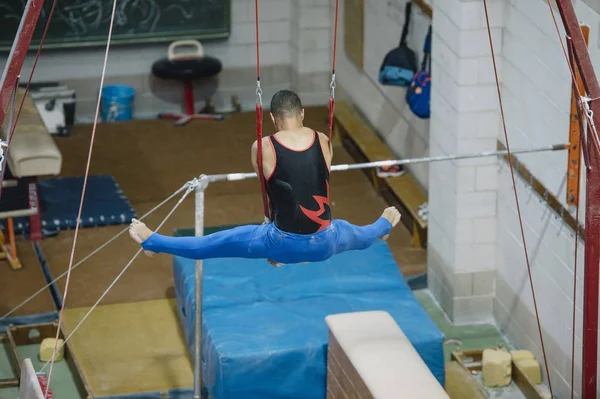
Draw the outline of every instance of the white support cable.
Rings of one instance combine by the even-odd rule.
[[[88,311],[74,328],[72,332],[65,338],[63,343],[57,348],[51,359],[46,362],[39,372],[43,372],[47,366],[53,362],[56,354],[60,349],[64,347],[71,338],[83,323],[95,309],[113,287],[127,270],[143,250],[143,248],[140,248],[117,276],[102,294],[100,297]],[[158,232],[190,193],[193,192],[198,184],[197,179],[195,179],[191,182],[186,184],[186,190],[184,194],[154,231]]]
[[[57,281],[67,275],[67,270],[48,283],[18,305],[9,311],[0,318],[1,321],[12,314],[19,309],[32,300]],[[143,220],[159,209],[183,191],[192,185],[195,179],[185,184],[160,203],[140,217],[139,220]],[[114,241],[128,230],[128,227],[127,227],[105,242],[78,262],[71,269],[74,270]]]

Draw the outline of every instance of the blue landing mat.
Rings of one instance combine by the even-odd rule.
[[[392,315],[440,383],[444,384],[443,335],[419,303],[404,280],[387,245],[380,241],[368,250],[347,252],[333,257],[325,262],[274,268],[264,260],[218,259],[204,261],[203,310],[203,376],[205,385],[212,399],[324,399],[326,395],[326,360],[328,332],[324,318],[330,314],[371,310],[384,310]],[[174,256],[174,281],[179,313],[188,346],[193,354],[194,278],[194,261]]]
[[[128,223],[135,214],[129,201],[112,176],[108,175],[89,175],[82,214],[81,227],[90,227]],[[42,228],[46,230],[64,230],[75,228],[83,183],[83,177],[66,177],[64,178],[52,178],[39,180],[39,193],[42,223]],[[29,227],[29,218],[15,218],[15,232],[27,232]]]

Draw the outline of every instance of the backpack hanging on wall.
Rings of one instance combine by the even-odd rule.
[[[432,29],[430,25],[425,41],[424,48],[424,53],[420,71],[414,75],[409,87],[407,89],[406,100],[412,112],[417,116],[423,119],[426,119],[430,117],[430,101],[431,79],[430,73],[431,57],[431,35]]]
[[[410,1],[406,3],[405,14],[405,21],[399,46],[388,52],[384,59],[380,68],[379,77],[379,82],[383,85],[402,86],[406,86],[410,83],[413,76],[417,69],[417,61],[415,53],[407,45],[408,26],[409,27],[412,4]]]

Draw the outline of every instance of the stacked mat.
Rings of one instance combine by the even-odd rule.
[[[226,259],[208,260],[204,262],[203,304],[203,379],[211,399],[289,399],[293,398],[322,399],[326,398],[326,366],[328,331],[324,320],[327,315],[357,311],[382,310],[389,312],[399,325],[440,383],[444,383],[443,335],[421,306],[402,277],[387,244],[380,242],[367,250],[347,252],[320,263],[273,268],[264,260]],[[174,256],[174,277],[178,309],[187,343],[192,355],[194,343],[194,261]]]
[[[135,214],[130,202],[113,177],[109,175],[94,175],[88,177],[80,227],[93,227],[128,223]],[[75,228],[77,219],[83,185],[83,177],[61,177],[38,180],[40,209],[42,228],[47,232],[70,229]],[[29,218],[25,217],[15,218],[14,225],[15,233],[28,232],[29,226]],[[19,200],[27,206],[28,197]],[[5,195],[10,196],[12,192],[8,188]],[[15,196],[24,194],[15,192]],[[4,220],[0,223],[4,226]]]

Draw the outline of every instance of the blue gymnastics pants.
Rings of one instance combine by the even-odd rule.
[[[166,236],[154,233],[146,240],[142,244],[143,249],[158,253],[165,253],[192,259],[231,258],[264,258],[287,264],[324,261],[334,255],[345,251],[366,249],[382,236],[390,233],[392,227],[390,221],[380,217],[375,223],[364,226],[357,226],[342,220],[334,219],[328,227],[313,234],[302,235],[285,232],[279,229],[272,223],[257,225],[245,225],[203,236],[179,237]]]

